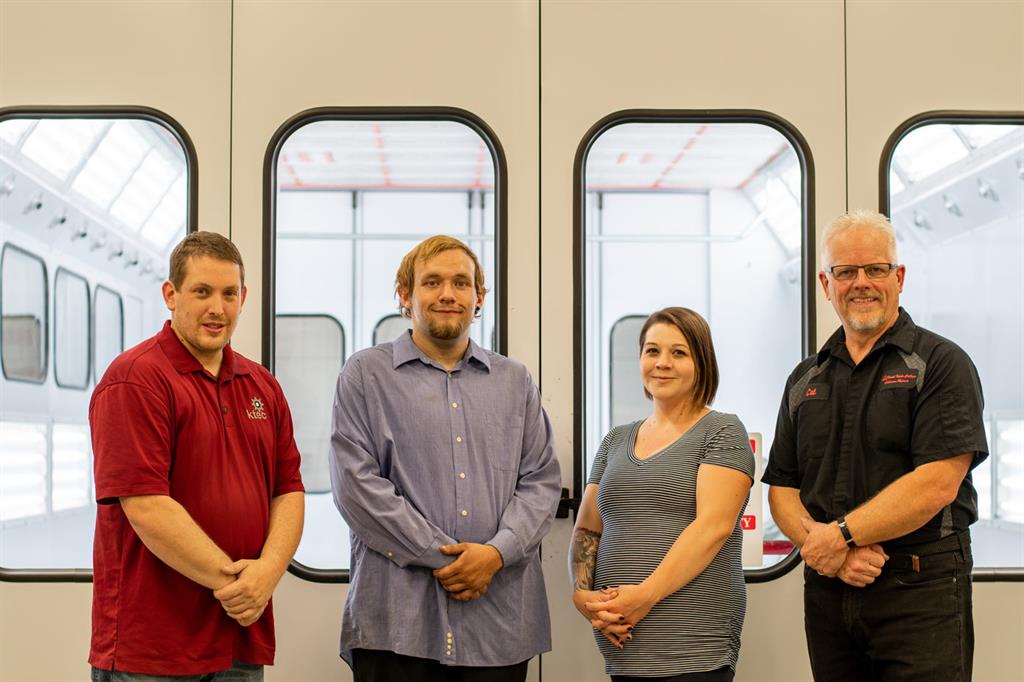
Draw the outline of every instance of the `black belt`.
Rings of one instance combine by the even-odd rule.
[[[883,568],[898,570],[909,570],[920,572],[928,563],[927,557],[944,554],[956,551],[961,551],[966,559],[968,555],[970,546],[970,535],[968,530],[963,530],[936,541],[895,548],[891,550],[885,549],[889,557]]]

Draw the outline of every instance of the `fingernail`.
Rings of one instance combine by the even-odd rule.
[[[618,619],[619,621],[623,621],[624,620],[624,616],[623,615],[619,615]]]

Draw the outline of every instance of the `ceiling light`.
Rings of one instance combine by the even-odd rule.
[[[915,209],[913,213],[913,224],[919,228],[930,231],[932,228],[925,214]]]
[[[30,200],[23,210],[23,214],[28,214],[34,211],[40,210],[43,205],[43,197],[42,193],[38,193],[34,198]]]
[[[979,196],[986,198],[994,202],[998,202],[1000,198],[990,183],[984,177],[978,177],[978,190]]]
[[[66,211],[61,211],[60,213],[56,214],[50,222],[48,227],[52,229],[53,228],[63,225],[67,222],[67,218]]]
[[[956,202],[954,198],[944,193],[942,197],[943,204],[947,211],[955,216],[962,217],[963,213]]]

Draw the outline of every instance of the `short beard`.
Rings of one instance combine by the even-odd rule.
[[[428,330],[432,338],[440,340],[454,340],[459,338],[465,331],[469,324],[462,320],[454,321],[449,324],[445,324],[432,320],[428,324]]]
[[[884,311],[875,316],[865,319],[860,319],[851,316],[848,324],[852,330],[861,333],[874,332],[881,328],[886,321]]]

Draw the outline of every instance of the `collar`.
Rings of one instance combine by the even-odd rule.
[[[412,331],[408,330],[392,342],[393,365],[395,369],[404,364],[417,359],[426,364],[441,367],[438,363],[425,354],[412,340]],[[473,340],[469,338],[469,344],[463,359],[455,369],[465,362],[471,362],[490,372],[490,359],[486,351],[476,344]]]
[[[209,375],[198,360],[194,357],[182,343],[171,327],[169,319],[157,335],[158,343],[173,367],[181,374],[187,374],[199,372]],[[236,361],[236,356],[229,343],[223,350],[223,356],[218,381],[227,381],[237,375],[246,375],[250,373],[244,362]]]
[[[917,334],[917,327],[907,312],[900,306],[897,320],[876,342],[868,355],[885,346],[890,345],[894,346],[906,353],[912,353]],[[845,345],[845,329],[841,326],[832,335],[817,354],[817,365],[821,366],[832,354],[848,359],[849,355]]]

